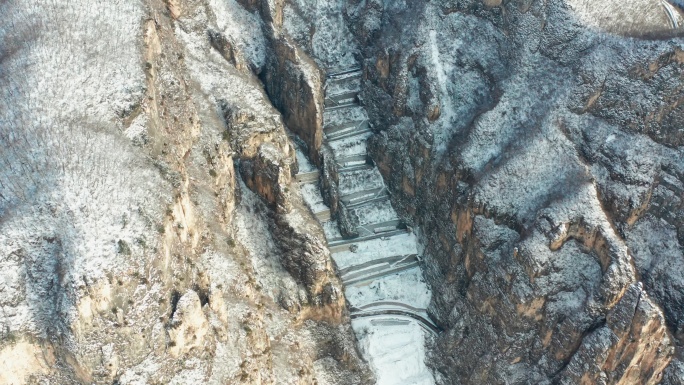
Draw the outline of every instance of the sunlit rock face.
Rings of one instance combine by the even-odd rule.
[[[266,93],[259,75],[270,70],[276,51],[268,19],[234,1],[153,0],[92,2],[19,1],[0,4],[0,194],[0,383],[235,384],[371,384],[374,377],[356,350],[341,284],[335,273],[321,228],[304,204],[292,177],[298,166],[283,116]],[[296,122],[319,121],[314,107]],[[315,86],[315,75],[301,83]]]
[[[616,34],[627,36],[671,37],[677,35],[674,30],[683,27],[682,6],[681,2],[669,0],[641,0],[626,2],[615,0],[611,0],[599,3],[585,0],[568,0],[567,4],[571,14],[584,25]]]

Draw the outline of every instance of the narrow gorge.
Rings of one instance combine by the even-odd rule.
[[[328,73],[325,89],[324,131],[323,150],[325,172],[321,172],[306,159],[304,151],[298,151],[300,172],[296,177],[300,183],[304,200],[323,226],[330,251],[345,288],[345,296],[349,304],[351,321],[360,349],[376,375],[378,383],[434,384],[434,380],[425,365],[425,339],[437,334],[438,328],[426,313],[431,294],[425,282],[419,264],[417,237],[401,221],[392,207],[381,175],[367,154],[366,143],[372,133],[365,109],[358,104],[361,71],[355,68],[336,73]],[[325,194],[331,205],[326,205]],[[330,206],[336,208],[336,212],[331,211]]]
[[[684,384],[684,4],[679,0],[424,0],[17,0],[0,3],[0,278],[0,384],[299,384],[303,385],[562,384]]]

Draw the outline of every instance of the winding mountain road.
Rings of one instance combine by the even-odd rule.
[[[367,113],[359,103],[361,69],[355,68],[327,75],[324,120],[324,145],[329,147],[335,159],[336,172],[339,177],[337,190],[339,204],[355,227],[359,236],[350,239],[342,236],[335,220],[323,206],[319,183],[320,174],[304,156],[305,151],[298,149],[297,160],[307,163],[296,179],[300,184],[303,197],[324,228],[332,256],[338,267],[350,308],[352,326],[357,334],[362,352],[376,370],[379,378],[393,378],[388,384],[407,385],[420,378],[420,384],[434,383],[433,376],[424,364],[425,339],[440,333],[440,328],[430,317],[427,311],[431,294],[420,269],[417,237],[407,230],[391,205],[390,196],[380,172],[367,155],[366,141],[372,133]],[[407,377],[395,378],[395,364],[408,369]]]

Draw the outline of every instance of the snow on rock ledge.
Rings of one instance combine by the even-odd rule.
[[[171,321],[171,327],[168,331],[171,342],[169,351],[175,358],[188,352],[192,349],[203,345],[203,341],[209,327],[209,324],[202,310],[201,302],[197,293],[192,290],[188,290],[179,300],[176,306],[176,310]]]

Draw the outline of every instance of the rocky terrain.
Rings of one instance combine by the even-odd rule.
[[[350,306],[350,315],[360,350],[376,376],[377,384],[435,384],[434,377],[427,367],[425,357],[426,343],[441,331],[427,313],[431,292],[425,281],[419,263],[420,259],[418,238],[399,218],[390,201],[390,197],[379,170],[368,157],[366,144],[372,134],[364,107],[358,103],[361,70],[353,69],[327,74],[324,113],[323,172],[310,162],[303,151],[298,149],[299,172],[295,178],[300,181],[303,198],[322,225],[332,257],[345,287],[345,296]],[[331,208],[336,207],[335,217]]]
[[[684,384],[684,53],[684,12],[680,1],[496,0],[385,1],[377,0],[180,0],[88,1],[21,0],[0,3],[0,325],[0,383],[5,384],[430,384]]]
[[[1,312],[0,383],[234,384],[371,384],[373,376],[356,351],[340,282],[336,275],[319,225],[303,203],[292,176],[296,170],[295,151],[280,112],[271,103],[258,76],[271,69],[275,40],[268,30],[278,28],[233,1],[192,1],[2,2],[0,96],[0,271]]]
[[[378,133],[370,139],[369,150],[389,184],[394,204],[412,225],[421,228],[426,248],[424,270],[433,292],[430,312],[446,330],[439,336],[428,361],[447,383],[624,383],[683,383],[681,357],[684,281],[682,266],[682,154],[680,146],[683,119],[684,51],[677,30],[669,30],[666,18],[657,23],[650,2],[635,2],[618,10],[596,2],[484,1],[446,1],[426,3],[360,3],[351,15],[362,47],[367,79],[362,96]]]

